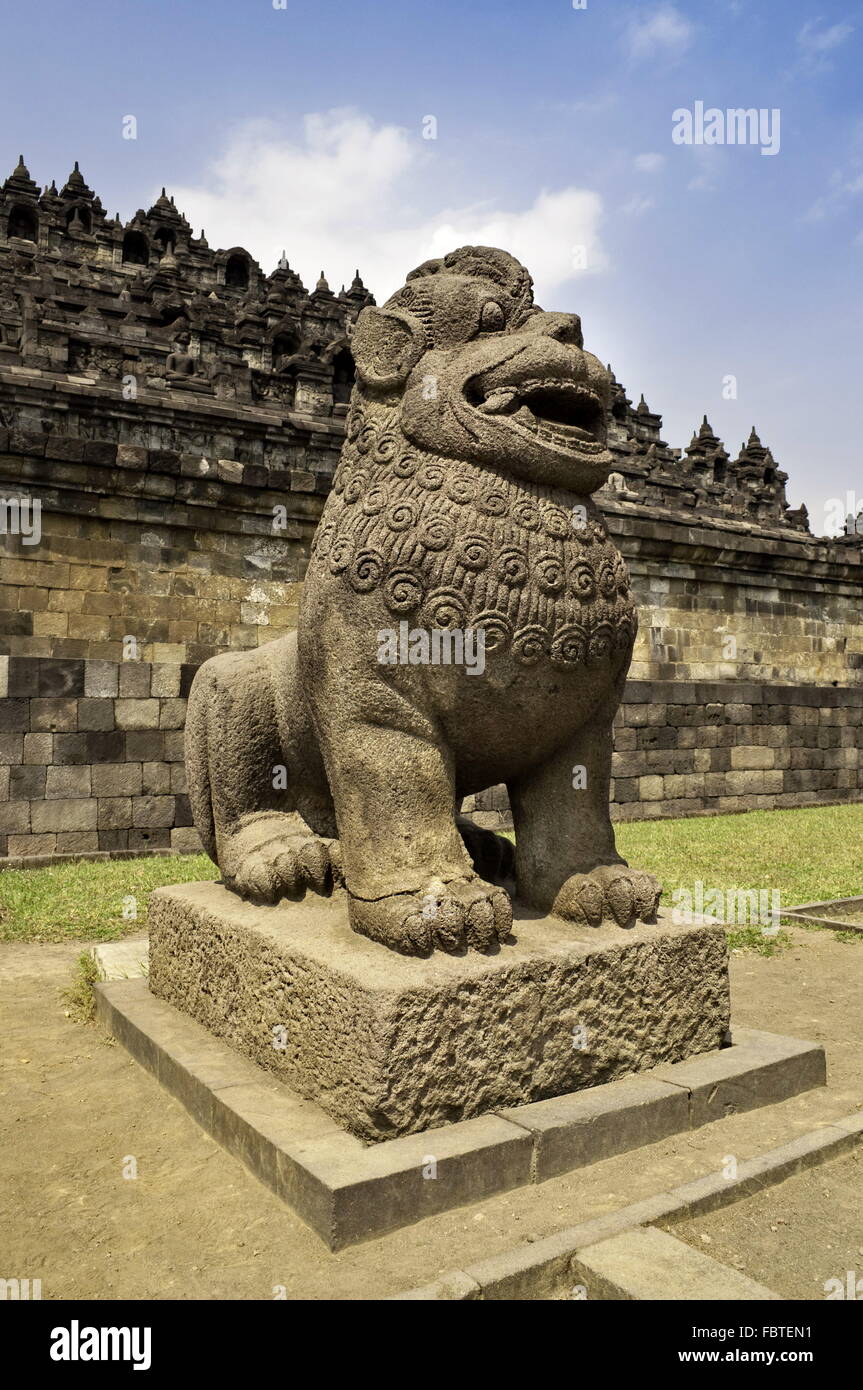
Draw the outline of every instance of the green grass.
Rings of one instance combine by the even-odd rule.
[[[682,888],[694,894],[695,881],[700,880],[705,890],[779,890],[781,907],[788,909],[800,904],[863,894],[863,805],[755,812],[733,816],[693,818],[679,821],[626,823],[616,827],[618,849],[632,865],[652,871],[664,884],[664,902],[671,905],[674,891]],[[729,947],[768,956],[778,955],[793,943],[787,931],[765,936],[759,925],[738,925],[727,928]],[[836,933],[837,938],[848,942],[853,933]],[[807,926],[785,917],[784,925]]]
[[[752,812],[744,815],[619,824],[616,831],[620,851],[632,865],[653,871],[665,886],[664,902],[670,905],[675,889],[693,890],[697,879],[708,889],[778,889],[786,909],[803,902],[855,896],[863,892],[863,804],[789,811]],[[156,887],[169,883],[218,878],[218,870],[205,855],[95,862],[82,861],[41,869],[0,872],[0,940],[57,942],[62,940],[107,941],[145,932],[148,894]],[[772,955],[788,941],[787,935],[764,938],[759,929],[742,926],[731,930],[731,944]],[[124,899],[136,899],[137,919],[123,917]]]
[[[760,926],[753,926],[728,928],[726,932],[729,949],[750,951],[767,957],[779,954],[793,945],[792,939],[787,932],[781,930],[775,934],[766,934]]]
[[[77,861],[40,869],[0,871],[0,941],[57,942],[65,940],[108,941],[145,933],[148,896],[154,888],[171,883],[218,878],[218,869],[207,856],[157,856],[115,861]],[[130,897],[135,899],[137,918],[122,915]]]
[[[783,907],[863,894],[863,804],[839,806],[782,811],[761,811],[729,816],[696,818],[674,821],[626,823],[616,826],[618,849],[632,865],[652,871],[664,883],[666,901],[676,888],[692,890],[697,879],[707,887],[722,889],[779,889]]]

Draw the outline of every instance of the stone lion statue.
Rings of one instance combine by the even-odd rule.
[[[662,888],[648,873],[631,870],[617,852],[608,808],[613,723],[631,658],[637,620],[626,568],[590,495],[605,483],[613,464],[605,442],[610,380],[599,360],[584,350],[580,318],[535,307],[528,270],[502,249],[465,247],[416,268],[385,306],[364,309],[351,339],[357,372],[340,464],[313,543],[297,633],[245,653],[220,655],[201,666],[191,689],[186,732],[190,792],[196,825],[227,886],[245,898],[269,902],[344,883],[353,929],[402,952],[487,950],[512,932],[512,900],[501,884],[514,880],[519,899],[530,908],[594,926],[609,918],[622,927],[654,918]],[[505,782],[514,816],[515,845],[458,819],[462,797]]]

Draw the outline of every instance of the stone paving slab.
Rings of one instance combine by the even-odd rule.
[[[477,1299],[496,1301],[529,1301],[554,1297],[576,1283],[575,1266],[584,1250],[660,1220],[672,1223],[724,1207],[767,1187],[777,1185],[795,1173],[838,1157],[863,1141],[863,1113],[853,1113],[739,1164],[735,1178],[728,1178],[722,1173],[713,1173],[537,1241],[499,1254],[461,1269],[453,1269],[436,1282],[394,1295],[394,1300],[434,1300]],[[684,1293],[673,1296],[687,1300],[691,1295]],[[613,1297],[631,1297],[623,1292]]]
[[[857,922],[841,917],[841,908],[855,908],[857,917],[863,916],[863,896],[848,898],[807,903],[783,910],[782,916],[808,923],[826,926],[838,930],[863,933],[863,922]]]
[[[302,1098],[170,1004],[153,996],[144,977],[103,983],[95,987],[98,1016],[105,1027],[174,1095],[203,1127],[300,1215],[334,1250],[444,1211],[531,1183],[695,1126],[710,1109],[689,1099],[714,1082],[716,1057],[721,1058],[721,1074],[739,1097],[781,1099],[782,1078],[791,1095],[802,1089],[793,1059],[802,1059],[804,1077],[823,1076],[823,1050],[817,1046],[761,1034],[699,1059],[620,1080],[588,1092],[490,1114],[370,1145],[343,1130],[317,1103]],[[775,1067],[784,1055],[789,1059],[786,1069],[774,1073],[768,1089],[759,1079],[759,1066]],[[664,1213],[653,1206],[638,1219],[654,1220]],[[857,1142],[853,1133],[836,1130],[847,1143]]]
[[[690,1128],[689,1095],[685,1086],[655,1079],[655,1072],[626,1078],[580,1092],[502,1111],[503,1116],[529,1129],[534,1137],[534,1181],[538,1182],[618,1153],[648,1144]]]
[[[780,1296],[737,1271],[716,1261],[665,1232],[651,1228],[638,1227],[592,1245],[573,1259],[569,1274],[576,1284],[582,1284],[587,1301],[778,1301]]]
[[[781,1035],[736,1027],[733,1032],[733,1047],[697,1057],[671,1066],[661,1065],[650,1074],[655,1078],[683,1088],[689,1093],[690,1127],[695,1128],[732,1113],[738,1113],[786,1099],[803,1091],[826,1084],[826,1056],[821,1046]]]
[[[117,942],[101,943],[90,947],[90,954],[96,963],[100,980],[109,981],[146,976],[149,971],[149,942],[147,936],[136,938],[130,938]]]
[[[530,1182],[532,1142],[529,1132],[493,1114],[375,1145],[366,1145],[340,1128],[320,1107],[299,1097],[168,1004],[151,996],[145,979],[112,982],[96,986],[97,1015],[106,1028],[170,1091],[217,1141],[238,1157],[335,1250],[461,1204],[467,1204]]]

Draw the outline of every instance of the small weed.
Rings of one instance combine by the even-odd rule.
[[[83,952],[78,958],[75,968],[75,973],[72,984],[63,991],[63,998],[69,1007],[68,1012],[73,1021],[84,1024],[92,1022],[95,1014],[95,997],[93,993],[93,985],[100,979],[96,961],[89,952]]]

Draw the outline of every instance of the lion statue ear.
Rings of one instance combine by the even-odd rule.
[[[375,390],[385,391],[400,388],[424,352],[426,345],[425,331],[420,320],[410,313],[400,309],[385,309],[369,306],[360,314],[351,337],[351,349],[358,377],[363,385]]]

